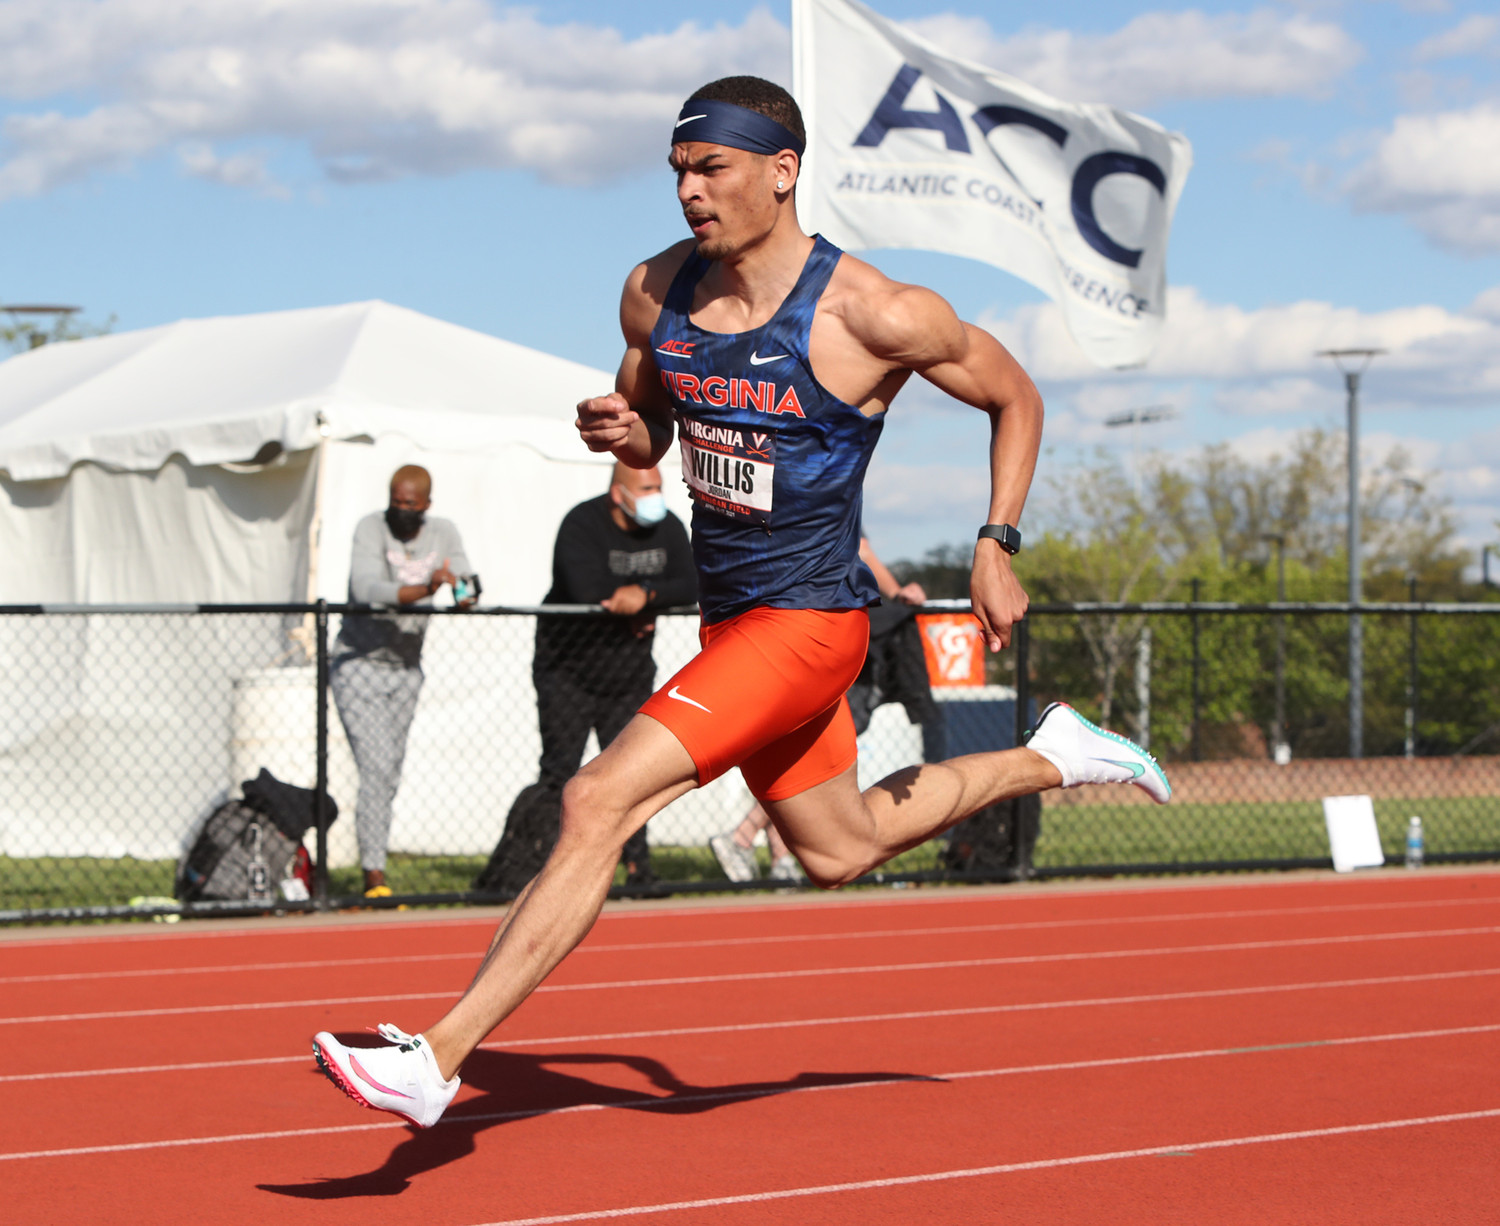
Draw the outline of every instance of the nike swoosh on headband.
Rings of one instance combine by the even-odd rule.
[[[706,114],[699,114],[677,120],[674,125],[674,129],[679,128],[685,124],[700,119],[708,118]]]

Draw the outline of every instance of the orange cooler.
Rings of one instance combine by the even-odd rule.
[[[985,650],[981,627],[976,618],[970,613],[924,613],[917,616],[930,684],[934,687],[982,686],[985,681]]]

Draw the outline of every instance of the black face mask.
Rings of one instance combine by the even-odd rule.
[[[413,537],[421,530],[426,512],[410,509],[388,506],[385,515],[385,520],[392,534],[399,539],[405,540]]]

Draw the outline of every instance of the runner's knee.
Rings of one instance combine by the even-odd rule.
[[[820,853],[800,852],[799,859],[811,883],[820,889],[835,890],[854,881],[866,871],[865,861],[854,861]]]
[[[569,842],[594,843],[610,843],[620,847],[631,832],[629,809],[619,801],[619,789],[600,773],[585,768],[573,776],[564,787],[560,820],[560,838]]]

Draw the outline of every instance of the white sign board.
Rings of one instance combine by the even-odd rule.
[[[1385,864],[1371,798],[1367,795],[1324,797],[1322,802],[1335,871],[1346,872],[1363,867],[1377,867]]]

